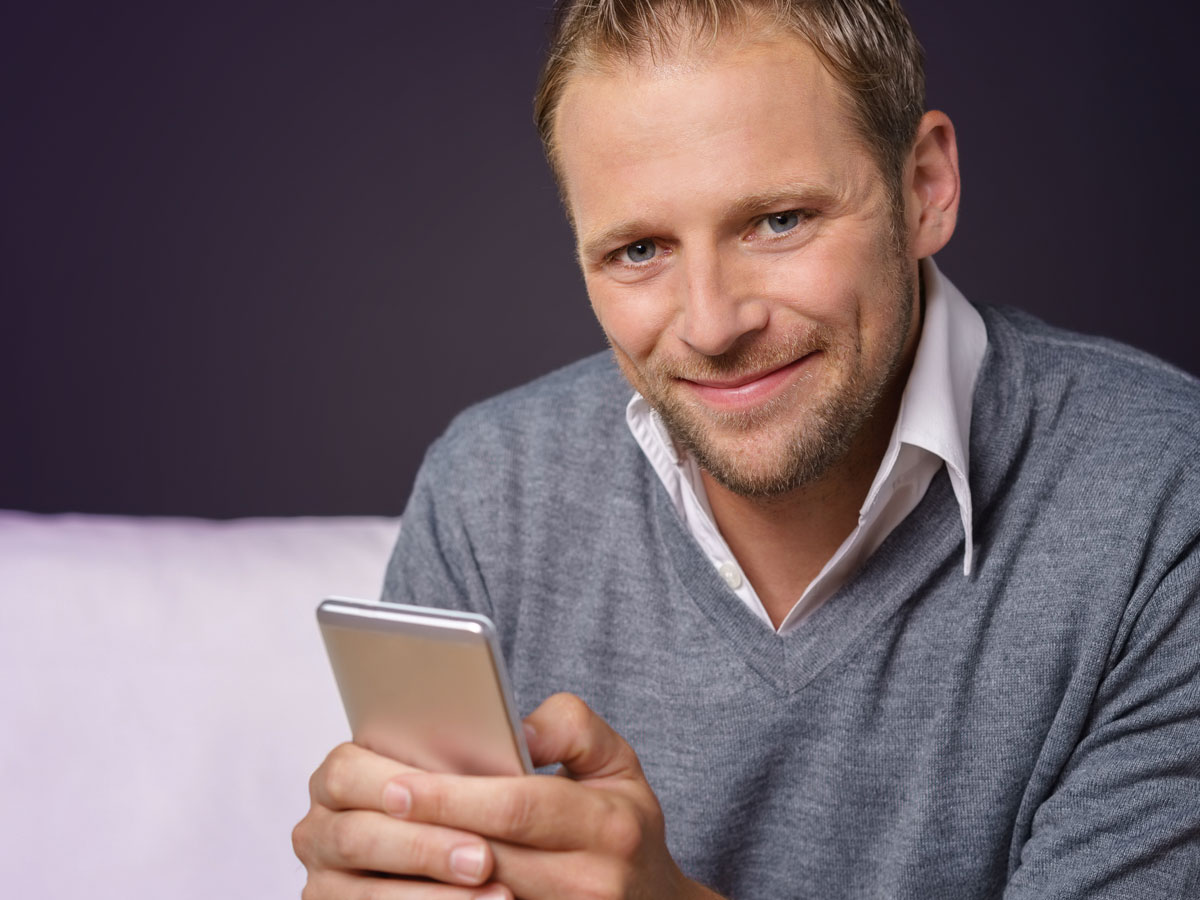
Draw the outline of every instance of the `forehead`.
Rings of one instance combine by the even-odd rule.
[[[759,32],[724,37],[710,45],[692,45],[655,56],[584,68],[574,73],[564,89],[555,117],[555,143],[558,166],[570,214],[578,230],[588,228],[594,220],[632,214],[636,208],[667,211],[688,196],[696,203],[759,193],[776,183],[820,182],[835,190],[876,171],[869,154],[859,138],[847,94],[806,41],[791,35]]]

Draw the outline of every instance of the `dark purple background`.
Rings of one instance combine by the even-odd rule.
[[[398,513],[425,447],[461,406],[603,346],[572,262],[571,243],[528,116],[549,2],[396,3],[204,4],[28,4],[0,13],[0,69],[4,130],[0,146],[0,429],[0,508],[212,515]],[[1199,83],[1194,73],[1195,5],[1066,2],[952,3],[912,0],[909,11],[929,54],[930,103],[950,111],[958,126],[964,176],[964,210],[955,242],[938,260],[970,298],[1023,306],[1059,324],[1122,338],[1200,373],[1195,292]]]

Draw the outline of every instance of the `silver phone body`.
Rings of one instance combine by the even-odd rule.
[[[381,754],[428,771],[483,775],[526,775],[533,770],[491,621],[485,616],[437,609],[332,597],[319,604],[317,618],[355,743]]]

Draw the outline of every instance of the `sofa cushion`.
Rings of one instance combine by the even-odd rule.
[[[297,897],[305,876],[290,847],[290,829],[307,808],[307,778],[314,767],[348,732],[315,622],[315,606],[326,594],[377,597],[398,521],[366,518],[259,519],[222,522],[0,512],[0,769],[5,781],[6,839],[0,847],[0,883],[12,897],[172,898],[176,899]]]

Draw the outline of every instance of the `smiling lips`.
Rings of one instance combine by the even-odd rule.
[[[726,379],[679,379],[697,398],[710,407],[723,411],[738,411],[759,405],[780,392],[818,353],[812,352],[784,365],[768,371],[736,376]]]

